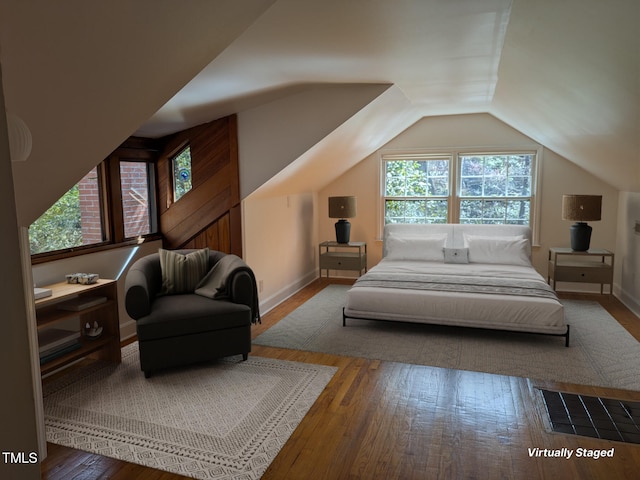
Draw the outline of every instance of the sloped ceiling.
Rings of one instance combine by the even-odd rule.
[[[232,113],[247,111],[319,83],[390,84],[393,88],[360,118],[343,124],[298,159],[302,162],[341,162],[341,168],[357,162],[422,116],[488,112],[622,190],[640,191],[640,37],[635,26],[640,22],[640,3],[635,0],[538,0],[397,0],[392,2],[361,0],[191,0],[185,3],[168,0],[113,1],[101,3],[72,0],[58,2],[5,0],[0,5],[0,52],[7,109],[21,117],[31,128],[34,140],[33,156],[23,164],[13,164],[19,220],[28,225],[54,200],[131,133],[157,137]],[[358,130],[370,138],[347,157],[333,154]],[[382,126],[385,116],[394,127],[372,131],[366,125]],[[283,174],[301,170],[293,163]],[[35,184],[38,190],[38,199],[32,198]]]
[[[29,161],[12,164],[19,224],[29,225],[89,170],[101,161],[150,117],[204,67],[223,51],[272,4],[274,0],[191,0],[184,2],[169,0],[116,0],[105,2],[88,2],[84,0],[64,0],[53,2],[46,0],[1,0],[0,5],[0,53],[6,109],[19,117],[28,125],[33,137],[33,148]]]
[[[536,1],[516,0],[513,6],[498,73],[499,81],[489,111],[497,117],[589,171],[621,191],[640,191],[640,34],[637,26],[640,19],[640,2],[635,0],[606,2],[595,0],[563,1]]]

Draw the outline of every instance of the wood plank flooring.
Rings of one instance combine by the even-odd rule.
[[[540,406],[541,399],[537,387],[640,401],[640,393],[552,382],[534,382],[528,379],[275,348],[254,345],[252,355],[336,366],[339,370],[263,476],[267,479],[441,479],[549,478],[636,479],[640,471],[640,446],[547,432]],[[121,479],[176,480],[185,477],[55,445],[49,443],[49,455],[42,465],[42,478],[49,480],[85,480],[101,478]],[[292,311],[324,287],[328,280],[316,281],[264,316],[262,325],[254,327],[254,338]],[[586,295],[562,295],[563,298],[584,298],[598,301],[640,341],[640,320],[612,296]],[[570,460],[531,455],[529,449],[574,449],[574,455]],[[575,458],[577,448],[590,449],[614,449],[614,458]]]

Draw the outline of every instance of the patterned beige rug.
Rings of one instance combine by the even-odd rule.
[[[335,373],[336,368],[251,356],[243,363],[240,356],[188,368],[164,371],[146,380],[139,368],[137,342],[124,348],[122,364],[92,366],[80,371],[76,371],[45,385],[44,400],[47,441],[199,479],[259,479]]]
[[[546,336],[433,325],[418,325],[394,322],[348,320],[346,328],[342,326],[342,311],[348,286],[330,285],[257,338],[254,343],[270,346],[456,369],[476,371],[538,379],[634,390],[640,390],[640,344],[612,317],[595,301],[563,301],[567,321],[571,326],[571,347],[565,348],[563,338]]]

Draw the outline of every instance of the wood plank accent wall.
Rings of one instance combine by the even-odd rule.
[[[242,248],[237,138],[237,117],[233,115],[174,134],[166,138],[166,143],[158,162],[158,181],[159,191],[158,208],[160,220],[160,230],[164,237],[166,248],[209,248],[242,256]],[[190,146],[192,166],[192,190],[187,193],[177,202],[173,201],[171,158],[188,144]]]

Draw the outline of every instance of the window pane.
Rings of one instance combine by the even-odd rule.
[[[507,196],[513,196],[526,197],[531,195],[531,177],[509,177],[507,185]]]
[[[530,200],[511,200],[507,202],[506,223],[513,224],[528,225],[530,216]]]
[[[461,177],[461,190],[460,195],[466,197],[481,197],[483,194],[483,181],[482,177]]]
[[[462,200],[460,203],[460,223],[476,223],[478,222],[473,222],[470,220],[478,219],[482,219],[482,200]]]
[[[487,197],[504,196],[506,195],[506,177],[485,177],[484,181],[483,190],[483,196]]]
[[[172,159],[173,168],[174,186],[174,201],[178,201],[182,196],[191,190],[192,186],[192,175],[191,160],[190,147],[188,146]]]
[[[30,246],[32,254],[48,252],[103,242],[105,239],[102,216],[102,203],[100,197],[100,186],[97,168],[93,168],[86,176],[59,199],[39,218],[30,226],[29,231]]]
[[[142,162],[120,161],[120,169],[123,215],[124,223],[124,234],[125,238],[131,238],[151,233],[151,214],[149,198],[150,185],[149,181],[148,166],[147,162]]]
[[[399,160],[397,161],[386,161],[385,186],[385,196],[401,197],[402,196],[414,197],[431,196],[448,196],[449,192],[449,160]]]
[[[448,205],[448,200],[387,200],[385,203],[385,223],[446,223],[447,219]]]

